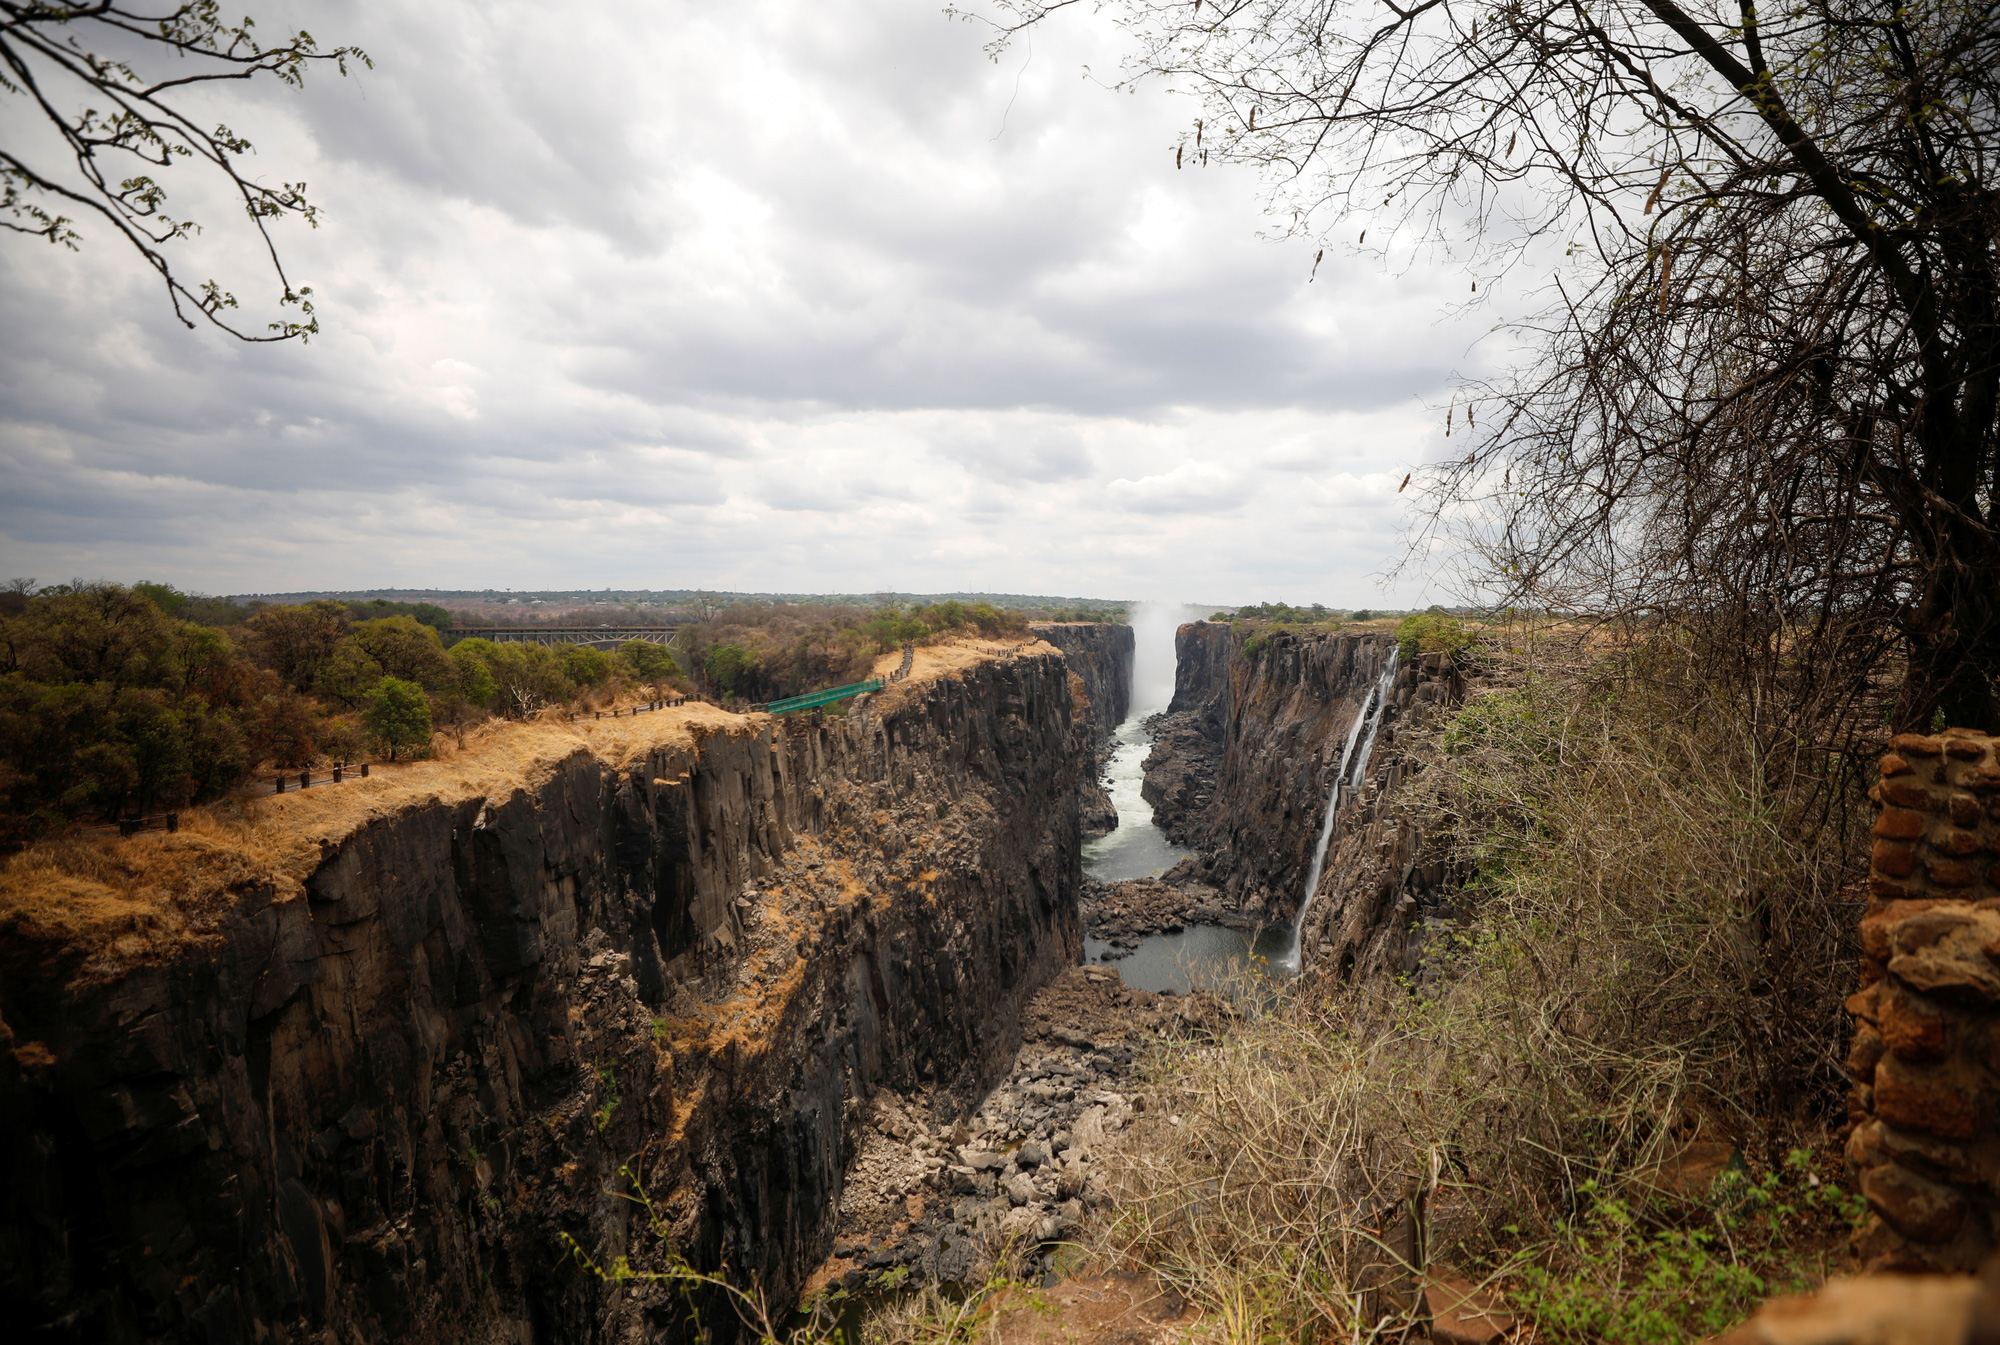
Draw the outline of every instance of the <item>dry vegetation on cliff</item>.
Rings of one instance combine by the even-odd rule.
[[[1393,1250],[1419,1264],[1450,1263],[1502,1283],[1553,1340],[1695,1340],[1744,1314],[1765,1292],[1822,1277],[1852,1211],[1826,1174],[1841,1092],[1842,998],[1854,979],[1854,859],[1863,852],[1859,788],[1795,726],[1773,722],[1768,703],[1735,698],[1669,649],[1607,654],[1540,646],[1531,657],[1488,654],[1500,676],[1433,737],[1411,807],[1470,879],[1451,927],[1433,930],[1424,968],[1403,985],[1350,987],[1311,977],[1224,1041],[1170,1046],[1153,1062],[1153,1144],[1128,1150],[1120,1215],[1102,1247],[1152,1266],[1249,1338],[1344,1339],[1398,1305]],[[1743,1172],[1728,1200],[1710,1199],[1699,1157]],[[1410,1223],[1413,1192],[1426,1215]]]

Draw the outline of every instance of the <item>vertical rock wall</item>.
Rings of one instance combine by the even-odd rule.
[[[876,1087],[927,1098],[942,1121],[970,1106],[1012,1055],[1022,1000],[1079,955],[1076,718],[1069,670],[1041,645],[893,688],[839,717],[740,717],[697,706],[606,726],[527,726],[489,741],[544,745],[505,788],[481,781],[471,756],[283,800],[247,840],[207,834],[137,838],[115,860],[144,879],[67,877],[0,907],[0,1319],[38,1339],[89,1341],[575,1341],[677,1334],[686,1304],[666,1287],[601,1282],[569,1255],[661,1265],[667,1248],[760,1284],[782,1306],[828,1248],[857,1116]],[[629,1200],[640,1175],[661,1221],[653,1231]]]
[[[1113,735],[1130,712],[1135,656],[1135,637],[1131,626],[1111,623],[1040,623],[1031,628],[1039,637],[1061,649],[1073,676],[1077,678],[1089,706],[1079,723],[1079,752],[1085,762],[1078,776],[1078,807],[1083,836],[1102,836],[1118,827],[1118,814],[1103,781],[1114,750]]]
[[[1298,908],[1343,750],[1396,646],[1388,634],[1304,635],[1279,631],[1248,647],[1226,624],[1189,623],[1178,631],[1176,693],[1168,713],[1151,722],[1157,745],[1147,764],[1146,794],[1164,831],[1172,838],[1197,850],[1205,879],[1226,890],[1232,909],[1273,922],[1289,920]],[[1463,688],[1450,661],[1431,659],[1400,670],[1391,689],[1368,769],[1373,776],[1400,757],[1398,733],[1415,706],[1457,702]]]
[[[1870,1269],[1971,1271],[2000,1244],[2000,958],[2000,755],[2000,739],[1956,728],[1940,736],[1901,735],[1892,740],[1873,796],[1882,806],[1874,831],[1869,907],[1862,921],[1863,987],[1849,1000],[1857,1031],[1848,1063],[1852,1082],[1847,1160],[1871,1209],[1859,1248]]]
[[[1070,669],[1082,678],[1091,707],[1090,726],[1093,736],[1100,741],[1108,740],[1130,712],[1135,655],[1135,636],[1130,625],[1108,623],[1066,622],[1036,624],[1031,628],[1036,635],[1062,651]]]
[[[1466,673],[1449,657],[1430,653],[1397,671],[1383,725],[1361,785],[1343,795],[1319,884],[1300,926],[1300,967],[1324,969],[1344,980],[1379,983],[1418,971],[1423,952],[1425,920],[1447,914],[1464,878],[1448,861],[1445,844],[1427,835],[1399,793],[1425,767],[1424,753],[1413,749],[1410,733],[1455,708],[1466,695]]]

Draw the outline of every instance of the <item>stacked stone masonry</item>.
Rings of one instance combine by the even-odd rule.
[[[1852,1082],[1847,1161],[1871,1212],[1858,1249],[1871,1270],[1972,1271],[2000,1244],[2000,739],[1962,728],[1936,736],[1902,735],[1892,739],[1873,796],[1882,807],[1874,828],[1868,911],[1861,922],[1863,987],[1849,1000],[1857,1031],[1847,1064]]]

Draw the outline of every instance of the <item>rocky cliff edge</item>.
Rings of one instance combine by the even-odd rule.
[[[177,834],[48,848],[17,857],[0,883],[0,1317],[55,1340],[587,1340],[678,1334],[689,1305],[668,1285],[596,1278],[572,1254],[658,1267],[670,1251],[761,1285],[781,1305],[827,1251],[858,1117],[877,1088],[929,1095],[942,1113],[970,1107],[1012,1056],[1023,999],[1077,957],[1076,699],[1062,656],[1046,643],[920,649],[912,678],[832,716],[741,716],[701,704],[600,722],[501,725],[461,754],[200,818]]]

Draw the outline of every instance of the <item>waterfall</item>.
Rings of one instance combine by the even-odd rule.
[[[1385,668],[1358,711],[1333,778],[1321,828],[1292,930],[1291,947],[1284,960],[1287,971],[1296,971],[1302,964],[1302,939],[1305,920],[1320,882],[1324,864],[1335,834],[1343,787],[1358,787],[1364,779],[1389,694],[1398,670],[1399,650],[1392,649]]]

